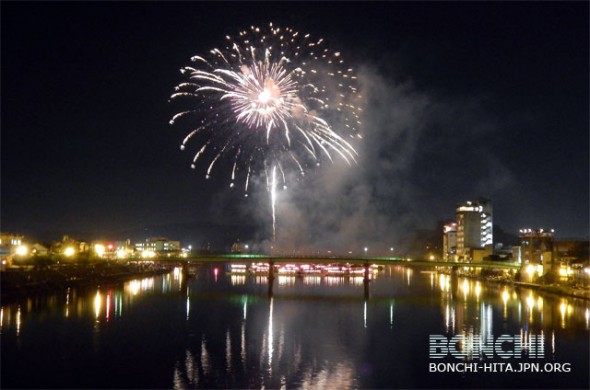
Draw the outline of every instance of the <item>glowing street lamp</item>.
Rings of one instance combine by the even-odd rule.
[[[75,253],[75,249],[72,247],[66,247],[64,251],[64,255],[68,257],[72,257]]]
[[[25,256],[27,255],[29,251],[27,246],[25,245],[19,245],[16,249],[16,255],[21,256]]]
[[[101,257],[104,255],[105,251],[105,246],[101,244],[96,244],[95,247],[95,251],[98,256]]]

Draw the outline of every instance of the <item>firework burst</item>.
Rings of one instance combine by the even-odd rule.
[[[331,160],[337,155],[349,164],[355,162],[356,152],[349,141],[359,135],[360,117],[359,94],[353,69],[345,65],[340,53],[325,46],[324,39],[314,39],[308,34],[302,34],[292,29],[275,27],[271,24],[266,28],[252,27],[234,37],[227,36],[223,49],[212,49],[207,56],[195,56],[191,58],[193,64],[180,69],[185,78],[175,89],[170,99],[183,101],[187,108],[174,115],[170,122],[190,126],[190,130],[182,142],[181,150],[190,143],[196,145],[191,167],[196,168],[198,161],[206,161],[206,178],[210,177],[218,161],[228,160],[231,174],[230,187],[239,180],[244,180],[244,190],[247,197],[251,174],[264,173],[271,196],[273,219],[273,238],[274,231],[277,172],[285,189],[289,171],[298,171],[302,176],[308,168],[319,164],[322,159]]]

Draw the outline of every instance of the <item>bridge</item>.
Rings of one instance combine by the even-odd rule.
[[[521,267],[520,264],[509,262],[487,261],[469,263],[465,262],[429,261],[395,257],[336,257],[314,256],[295,256],[256,254],[216,254],[214,255],[201,255],[184,258],[164,258],[148,259],[152,261],[154,260],[162,262],[201,263],[229,263],[262,262],[271,263],[276,265],[281,264],[296,263],[319,264],[345,264],[364,265],[368,264],[385,265],[413,266],[422,267],[427,266],[431,267],[435,266],[440,267],[470,267],[494,269],[517,269]]]
[[[253,254],[219,254],[213,255],[209,254],[184,258],[167,258],[163,257],[143,260],[148,261],[156,261],[162,264],[167,263],[176,265],[181,264],[184,272],[188,273],[188,268],[192,265],[197,265],[226,263],[266,263],[270,265],[268,272],[268,296],[272,298],[276,265],[297,263],[312,264],[345,264],[362,266],[364,269],[363,282],[364,299],[368,300],[370,293],[370,265],[394,265],[408,267],[448,267],[452,269],[451,274],[456,277],[459,267],[482,268],[500,270],[520,269],[520,264],[504,262],[483,262],[469,263],[414,260],[406,258],[392,257],[335,257],[313,256],[296,256]]]

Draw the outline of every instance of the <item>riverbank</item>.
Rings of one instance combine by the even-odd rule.
[[[485,283],[509,286],[516,288],[527,288],[543,292],[549,294],[590,300],[590,286],[585,286],[577,285],[575,286],[555,283],[551,284],[547,284],[520,282],[515,280],[513,275],[508,275],[504,273],[500,274],[496,273],[464,273],[459,271],[458,276],[481,281]],[[452,272],[449,268],[447,274]]]
[[[40,268],[11,268],[0,273],[0,288],[2,301],[16,300],[20,297],[61,290],[70,287],[97,287],[122,283],[129,280],[164,274],[170,272],[171,268],[155,265],[141,265],[98,263],[92,264],[73,264]]]
[[[506,285],[517,288],[527,288],[532,289],[546,293],[562,296],[565,296],[590,300],[590,287],[577,287],[559,284],[543,284],[523,282],[516,281],[511,278],[504,277],[500,277],[496,275],[468,274],[460,274],[460,276],[478,280],[483,282],[497,284]]]
[[[534,289],[540,291],[557,295],[567,296],[589,300],[590,300],[590,288],[576,288],[574,287],[555,284],[546,285],[530,283],[520,282],[512,282],[511,284],[516,287],[520,287]]]

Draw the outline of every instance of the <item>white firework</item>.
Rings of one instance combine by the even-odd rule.
[[[357,90],[353,69],[345,66],[340,54],[325,47],[323,39],[313,40],[309,34],[304,35],[289,28],[281,29],[270,24],[267,29],[252,26],[248,31],[242,31],[235,37],[226,36],[227,42],[223,49],[212,49],[207,56],[195,56],[191,58],[193,65],[180,69],[185,78],[175,89],[172,99],[183,100],[188,107],[172,117],[171,124],[180,122],[192,128],[182,142],[181,150],[190,142],[197,144],[192,163],[194,169],[199,160],[207,160],[206,178],[209,178],[217,162],[227,158],[232,162],[230,187],[240,177],[244,177],[246,197],[251,175],[262,171],[266,176],[271,195],[274,222],[274,188],[276,183],[275,170],[279,170],[286,189],[285,171],[295,169],[304,174],[307,168],[318,164],[324,156],[331,161],[336,154],[349,164],[355,162],[356,151],[346,138],[356,138],[360,124],[358,101],[361,97]]]

